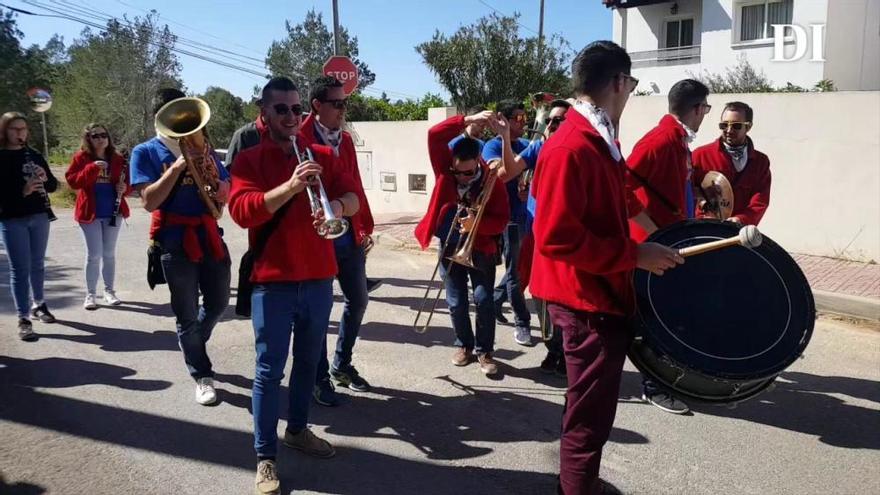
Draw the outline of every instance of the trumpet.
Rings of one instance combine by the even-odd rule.
[[[309,182],[305,188],[308,195],[311,211],[313,218],[323,217],[323,222],[316,226],[318,235],[327,239],[335,239],[345,234],[348,230],[348,223],[344,220],[338,218],[333,214],[328,197],[322,183],[320,176],[315,175],[309,178]],[[298,147],[295,136],[291,136],[291,142],[299,163],[303,162],[303,157]],[[307,146],[305,156],[308,160],[313,161],[313,154]]]

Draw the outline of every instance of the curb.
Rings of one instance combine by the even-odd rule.
[[[872,298],[850,295],[820,290],[813,290],[814,298],[817,310],[836,314],[874,321],[880,321],[880,300]]]

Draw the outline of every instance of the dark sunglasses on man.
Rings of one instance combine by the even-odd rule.
[[[110,136],[106,133],[93,133],[95,134],[90,134],[90,138],[94,140],[95,139],[106,139]]]
[[[632,88],[630,89],[630,93],[631,93],[635,90],[639,83],[639,79],[634,77],[629,74],[621,73],[621,76],[632,83]]]
[[[272,107],[276,114],[284,116],[291,112],[296,116],[301,117],[302,115],[303,109],[302,105],[296,105],[288,106],[282,103],[279,103],[272,106]]]
[[[330,104],[333,108],[339,110],[347,108],[347,99],[329,99],[322,102],[324,104]]]
[[[476,172],[476,168],[469,170],[462,170],[450,169],[451,173],[455,176],[461,175],[467,177],[473,176]]]
[[[550,118],[548,117],[544,119],[545,126],[546,125],[555,127],[560,125],[561,123],[565,121],[565,117],[563,116],[558,116],[556,117]]]
[[[728,130],[726,129],[731,128],[736,131],[739,131],[750,124],[750,122],[719,122],[719,129],[723,131]]]

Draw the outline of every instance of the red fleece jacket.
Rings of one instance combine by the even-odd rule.
[[[87,224],[95,221],[96,206],[95,186],[102,170],[88,152],[81,150],[75,153],[65,175],[66,181],[71,188],[78,190],[75,204],[74,217],[77,222]],[[119,153],[115,153],[109,162],[110,166],[110,183],[115,184],[119,182],[121,173],[125,171],[127,188],[122,198],[120,206],[120,214],[125,218],[129,217],[130,211],[125,198],[131,191],[130,182],[130,177],[125,159]]]

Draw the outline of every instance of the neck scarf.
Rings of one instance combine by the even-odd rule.
[[[342,138],[341,129],[332,130],[323,125],[315,118],[315,127],[316,131],[324,142],[332,147],[336,156],[338,156],[338,149]]]
[[[578,101],[574,106],[575,110],[585,117],[599,133],[606,143],[613,158],[619,162],[622,160],[622,154],[615,141],[616,134],[616,130],[610,118],[605,110],[589,102],[583,101]]]
[[[742,172],[746,165],[748,160],[747,147],[747,143],[737,146],[732,146],[723,142],[725,150],[729,155],[737,172]]]
[[[156,134],[157,138],[161,141],[176,158],[180,158],[181,152],[178,140],[168,137],[162,134],[156,129]]]

